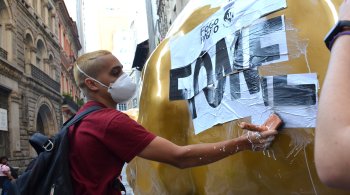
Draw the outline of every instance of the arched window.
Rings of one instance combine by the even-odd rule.
[[[55,80],[56,80],[56,73],[54,63],[54,58],[52,54],[49,54],[49,59],[48,63],[49,61],[49,65],[50,69],[49,67],[50,72],[49,74],[51,77],[52,78]]]
[[[56,11],[54,7],[50,10],[49,25],[49,26],[52,32],[53,33],[57,35],[56,28],[56,24],[55,26],[56,22],[56,17],[55,19],[56,15]]]
[[[37,114],[36,123],[36,130],[41,133],[45,135],[49,135],[52,130],[54,129],[53,124],[53,118],[52,111],[46,104],[42,104],[39,109]]]
[[[35,56],[35,52],[33,39],[31,33],[28,31],[26,31],[24,42],[24,55],[25,69],[25,73],[30,74],[31,72],[31,65],[34,64]]]
[[[63,73],[61,71],[61,84],[60,82],[61,86],[60,84],[61,88],[61,93],[62,95],[65,91],[64,90],[64,79],[65,81]]]
[[[66,78],[65,85],[65,92],[68,93],[69,93],[69,85],[68,78]]]
[[[48,14],[48,19],[47,17],[48,24],[47,22],[48,28],[49,28],[51,32],[53,32],[52,23],[52,8],[50,9],[49,7]]]
[[[44,44],[42,40],[40,38],[37,42],[37,49],[36,62],[36,66],[40,68],[43,71],[45,71],[44,65],[44,61],[45,53],[46,49]]]
[[[25,64],[29,64],[33,61],[32,60],[31,57],[32,59],[31,53],[33,46],[33,39],[31,35],[32,34],[27,33],[25,37],[24,44],[25,42]]]

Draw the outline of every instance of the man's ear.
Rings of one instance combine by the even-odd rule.
[[[97,86],[96,82],[95,82],[92,80],[88,78],[87,77],[84,81],[85,84],[88,89],[92,91],[97,91],[99,88]]]

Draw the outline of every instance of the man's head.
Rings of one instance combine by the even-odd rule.
[[[123,72],[123,67],[117,58],[108,51],[102,50],[93,52],[87,53],[79,57],[74,67],[74,77],[77,84],[83,91],[87,98],[91,100],[95,100],[103,103],[108,106],[114,106],[115,108],[115,103],[112,98],[107,88],[121,76]]]

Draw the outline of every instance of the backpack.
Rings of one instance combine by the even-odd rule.
[[[70,126],[78,122],[90,113],[102,108],[98,106],[91,106],[81,113],[71,118],[63,124],[63,126],[57,134],[51,138],[48,137],[39,133],[35,133],[30,139],[29,141],[39,155],[33,160],[32,160],[25,172],[17,179],[12,181],[10,187],[8,194],[11,195],[74,195],[71,180],[68,155],[69,151],[69,147],[68,130]]]

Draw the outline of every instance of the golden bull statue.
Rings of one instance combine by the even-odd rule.
[[[316,172],[314,160],[314,128],[283,128],[280,132],[269,151],[263,152],[253,152],[247,151],[239,153],[210,165],[181,170],[169,165],[137,158],[129,163],[127,171],[129,183],[133,189],[135,194],[149,195],[160,194],[219,194],[282,194],[347,194],[344,192],[328,188],[320,182]],[[209,1],[198,1],[192,0],[177,19],[168,34],[152,54],[144,67],[140,97],[138,120],[146,129],[179,145],[216,142],[233,138],[240,134],[242,130],[237,126],[240,121],[250,121],[249,117],[216,125],[198,134],[195,133],[190,111],[187,100],[170,101],[169,95],[171,60],[170,39],[179,35],[183,37],[223,7],[208,5]],[[287,0],[287,7],[267,15],[263,17],[272,18],[283,15],[285,18],[289,59],[269,66],[259,66],[259,76],[272,75],[280,75],[304,73],[317,73],[319,83],[322,84],[327,68],[329,57],[329,52],[324,45],[323,38],[337,19],[336,11],[342,0]]]

